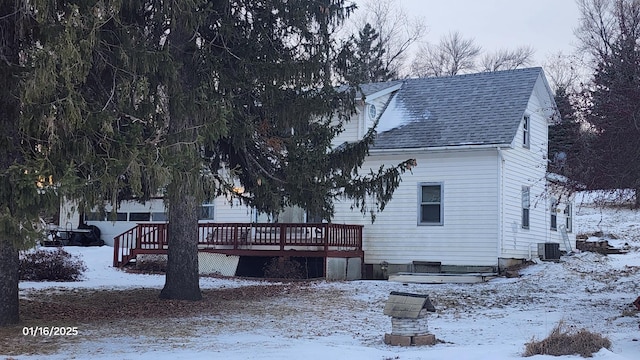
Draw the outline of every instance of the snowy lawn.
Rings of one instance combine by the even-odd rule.
[[[81,256],[89,268],[81,282],[58,283],[20,282],[20,295],[23,301],[23,325],[0,330],[0,358],[19,359],[279,359],[521,359],[527,341],[544,339],[561,319],[568,325],[602,334],[612,341],[612,350],[602,350],[593,356],[597,359],[640,359],[640,314],[630,305],[640,294],[640,213],[624,209],[604,210],[587,205],[576,205],[574,232],[591,234],[600,230],[613,245],[630,245],[629,254],[605,256],[587,252],[563,257],[559,263],[541,262],[523,269],[519,278],[498,278],[486,283],[431,285],[407,284],[379,281],[276,283],[236,279],[201,278],[201,285],[205,298],[203,302],[171,302],[158,300],[157,295],[164,282],[164,276],[126,273],[111,267],[112,248],[69,247],[64,250]],[[429,315],[429,326],[440,342],[432,347],[394,347],[383,344],[383,334],[391,330],[390,319],[381,313],[391,290],[429,294],[438,312]],[[77,326],[78,336],[22,336],[22,329],[37,326]],[[580,359],[577,355],[559,357],[535,356],[530,359]],[[84,304],[97,304],[88,308]]]

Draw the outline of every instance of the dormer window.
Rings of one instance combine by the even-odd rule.
[[[529,148],[530,146],[530,117],[526,114],[523,119],[523,140],[522,144],[524,148]]]
[[[370,119],[375,120],[377,114],[377,110],[375,106],[376,105],[370,104],[368,106],[368,114]]]

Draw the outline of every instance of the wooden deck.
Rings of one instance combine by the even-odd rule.
[[[307,257],[358,257],[363,258],[362,241],[362,226],[321,223],[312,224],[270,223],[203,223],[198,226],[198,249],[202,251],[242,256],[270,256],[277,257],[284,256]],[[167,236],[167,223],[140,223],[135,227],[119,235],[114,238],[114,250],[113,267],[122,267],[134,259],[139,254],[166,254],[170,242]]]

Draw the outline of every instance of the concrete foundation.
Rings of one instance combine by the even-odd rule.
[[[367,268],[367,279],[389,279],[390,275],[401,273],[450,273],[455,274],[478,273],[497,273],[499,267],[495,266],[454,265],[441,265],[435,262],[424,262],[414,261],[413,263],[401,264],[366,264],[364,268]]]

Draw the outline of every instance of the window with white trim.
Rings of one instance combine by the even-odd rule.
[[[214,204],[204,204],[200,207],[199,212],[199,220],[214,220]]]
[[[106,219],[106,215],[100,212],[87,212],[89,213],[85,213],[85,221],[105,221]]]
[[[419,208],[418,210],[419,214],[418,225],[443,225],[443,185],[440,183],[423,183],[419,185]]]
[[[128,221],[128,213],[121,212],[117,212],[114,219],[113,214],[109,213],[106,218],[110,221]]]
[[[526,114],[523,119],[523,142],[522,144],[524,148],[530,148],[530,117]]]
[[[557,231],[557,221],[558,205],[558,201],[554,198],[552,198],[550,202],[550,229],[554,231]]]
[[[564,210],[565,220],[565,227],[567,232],[572,232],[572,205],[571,203],[567,203]]]
[[[150,219],[151,213],[149,212],[132,212],[130,213],[129,214],[129,220],[130,222],[143,221],[149,221]]]
[[[526,186],[523,186],[522,189],[522,221],[521,219],[523,229],[529,229],[530,221],[530,187]]]
[[[168,220],[167,213],[165,212],[152,212],[151,215],[151,221],[166,221]]]

